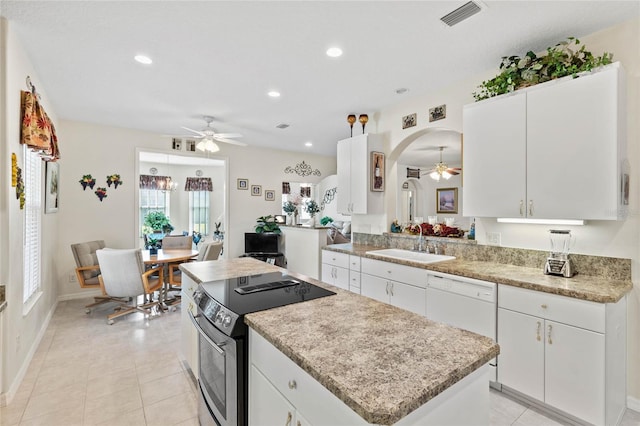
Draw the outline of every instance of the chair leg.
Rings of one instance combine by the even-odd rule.
[[[111,302],[120,303],[125,301],[123,299],[115,298],[107,296],[94,296],[94,303],[92,303],[85,305],[85,311],[86,315],[91,313],[91,308],[107,303]]]

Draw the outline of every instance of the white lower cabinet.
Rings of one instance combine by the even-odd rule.
[[[190,314],[197,315],[197,307],[192,296],[198,285],[184,273],[182,274],[181,295],[181,344],[182,348],[181,352],[184,360],[188,365],[197,380],[198,378],[198,341],[199,333],[191,321]]]
[[[349,261],[350,255],[331,251],[323,250],[322,255],[321,280],[326,283],[348,290],[350,286],[349,273],[350,275]]]
[[[361,262],[361,294],[366,296],[424,316],[426,315],[426,286],[428,274],[426,270],[367,258],[363,258]]]
[[[595,425],[608,425],[617,424],[623,414],[625,405],[626,303],[625,298],[615,304],[602,304],[506,286],[499,286],[498,340],[501,350],[498,359],[498,380],[501,384],[580,419]]]
[[[252,381],[249,392],[250,407],[249,418],[251,419],[250,424],[257,425],[274,425],[297,426],[310,425],[295,408],[269,381],[254,365],[252,365],[250,375]]]
[[[359,294],[361,293],[361,257],[353,255],[349,255],[349,291]]]

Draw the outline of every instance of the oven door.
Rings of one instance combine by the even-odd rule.
[[[238,350],[241,346],[241,342],[229,337],[222,333],[203,316],[199,309],[196,317],[189,311],[192,320],[199,333],[198,342],[200,403],[198,408],[200,425],[238,426],[238,415]]]

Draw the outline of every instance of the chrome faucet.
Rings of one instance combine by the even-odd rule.
[[[418,224],[418,225],[420,232],[418,241],[417,250],[420,252],[424,251],[423,243],[424,245],[423,237],[422,228],[420,224]]]

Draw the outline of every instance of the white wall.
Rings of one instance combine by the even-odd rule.
[[[629,296],[628,315],[628,393],[637,403],[636,409],[640,408],[640,345],[640,294],[638,290],[640,253],[639,185],[640,177],[637,166],[640,162],[640,149],[638,142],[640,135],[640,104],[640,20],[636,18],[630,21],[588,36],[577,35],[594,55],[600,55],[606,51],[613,53],[614,61],[620,61],[627,72],[627,138],[628,144],[627,153],[631,166],[632,191],[630,195],[629,216],[626,221],[591,221],[581,227],[569,227],[577,238],[574,252],[579,253],[632,259],[632,272],[635,289]],[[471,94],[481,82],[495,76],[499,72],[497,68],[486,73],[444,89],[440,92],[410,98],[377,114],[378,122],[375,132],[384,134],[387,157],[387,187],[392,189],[400,186],[398,165],[393,162],[403,147],[403,140],[415,132],[434,127],[438,127],[462,131],[462,108],[464,104],[475,102]],[[503,246],[544,250],[549,250],[547,226],[500,224],[493,218],[477,219],[476,238],[481,245],[486,242],[486,232],[500,233]],[[354,229],[369,229],[374,233],[388,229],[396,214],[397,194],[393,189],[385,192],[385,215],[354,216]],[[427,117],[428,108],[446,103],[447,118],[430,124]],[[401,125],[401,116],[418,112],[418,123],[416,127],[402,130]],[[510,161],[507,157],[499,161]],[[504,52],[516,54],[525,52]],[[496,58],[497,65],[501,58]]]
[[[19,143],[20,131],[20,90],[26,90],[25,78],[29,75],[37,87],[44,107],[56,126],[59,121],[46,95],[46,88],[39,84],[40,80],[35,70],[24,52],[9,23],[0,17],[0,63],[3,67],[0,73],[0,84],[2,88],[4,104],[0,110],[0,160],[3,173],[0,179],[0,284],[5,284],[7,305],[4,314],[2,335],[4,352],[2,356],[2,379],[1,390],[4,397],[10,399],[15,392],[26,370],[29,361],[57,303],[57,284],[56,277],[58,273],[55,253],[60,213],[43,215],[42,220],[42,295],[29,312],[23,312],[23,255],[22,251],[23,237],[24,210],[20,210],[15,194],[15,188],[10,186],[11,160],[11,153],[17,154],[19,167],[23,167],[23,150]],[[61,160],[61,169],[65,165]]]

